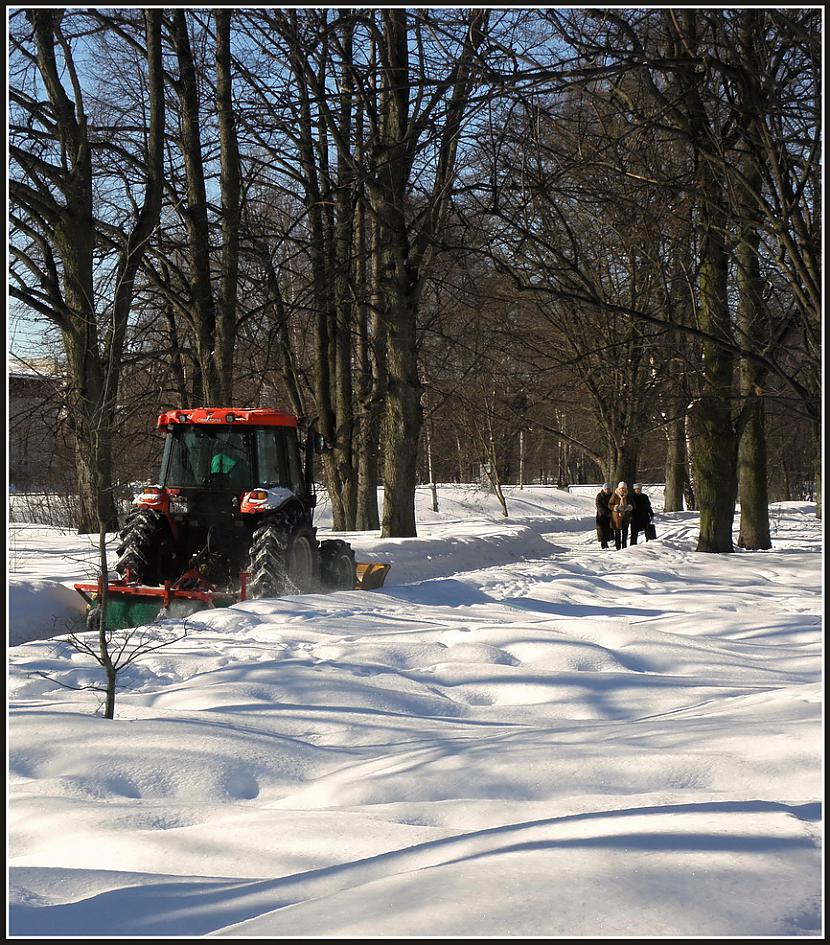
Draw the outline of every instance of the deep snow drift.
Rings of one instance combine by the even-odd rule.
[[[818,936],[821,932],[821,529],[812,505],[788,503],[773,507],[773,551],[727,555],[694,554],[698,518],[692,512],[657,516],[658,541],[617,552],[600,550],[593,537],[593,498],[540,488],[508,491],[509,519],[503,519],[494,500],[471,488],[441,487],[441,512],[432,514],[428,489],[418,493],[420,539],[381,541],[374,535],[352,536],[360,557],[393,561],[386,589],[249,602],[188,619],[188,637],[147,657],[123,674],[114,723],[96,717],[97,694],[61,688],[99,682],[98,668],[59,639],[35,639],[59,631],[75,606],[61,582],[84,577],[95,543],[36,526],[11,526],[10,625],[10,655],[10,928],[12,935],[87,936]],[[175,633],[182,625],[167,620],[159,631]]]

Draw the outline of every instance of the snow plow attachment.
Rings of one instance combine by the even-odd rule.
[[[386,576],[390,569],[390,564],[375,562],[356,562],[356,574],[355,589],[362,590],[370,590],[379,588],[383,586]]]
[[[162,586],[149,586],[124,578],[110,581],[107,585],[107,630],[116,630],[142,626],[160,618],[183,618],[202,610],[227,607],[247,599],[246,589],[247,573],[242,576],[241,586],[238,591],[218,591],[206,584],[200,587],[181,587],[182,579],[175,583],[166,580]],[[360,562],[356,564],[355,590],[371,590],[381,587],[390,568],[389,564]],[[87,621],[90,629],[97,629],[94,619],[97,612],[102,591],[100,582],[92,583],[77,583],[73,586],[89,605]]]
[[[108,582],[107,588],[107,630],[116,630],[142,626],[163,617],[182,618],[205,609],[230,606],[240,600],[239,594],[217,592],[213,590],[174,588],[169,580],[159,587],[143,585],[122,580]],[[98,610],[102,587],[97,583],[76,583],[74,587],[90,606],[87,619],[90,629],[97,629],[93,625],[93,619]]]

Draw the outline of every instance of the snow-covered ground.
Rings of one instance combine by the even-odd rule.
[[[470,487],[440,487],[441,512],[431,512],[429,490],[418,491],[419,539],[381,540],[374,534],[352,536],[359,556],[393,564],[384,590],[254,601],[189,618],[187,637],[143,659],[123,675],[113,723],[96,716],[97,694],[63,688],[99,682],[97,667],[53,635],[80,614],[70,583],[90,573],[95,541],[40,526],[11,525],[9,539],[10,932],[18,936],[500,937],[821,936],[822,628],[821,528],[811,504],[774,505],[771,552],[696,555],[697,515],[688,512],[657,516],[658,540],[619,552],[600,550],[593,536],[593,497],[540,488],[507,491],[510,518],[503,520],[493,499]]]

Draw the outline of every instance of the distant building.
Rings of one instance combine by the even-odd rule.
[[[63,434],[61,389],[63,385],[63,372],[56,358],[36,358],[28,359],[8,355],[8,479],[10,491],[22,492],[52,490],[66,491],[73,477],[71,458],[65,444]]]

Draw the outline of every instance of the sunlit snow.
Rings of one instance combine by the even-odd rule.
[[[10,932],[17,936],[464,937],[503,936],[816,936],[821,934],[822,638],[821,525],[809,503],[772,506],[773,550],[719,555],[695,554],[696,513],[657,514],[658,540],[618,552],[600,550],[593,533],[593,497],[540,487],[506,490],[510,518],[503,519],[497,501],[474,487],[440,486],[441,512],[432,513],[429,489],[418,490],[419,539],[382,540],[372,532],[349,536],[360,558],[393,564],[384,590],[254,601],[188,618],[186,638],[143,659],[121,677],[114,721],[103,720],[96,692],[63,688],[101,682],[98,667],[59,637],[84,609],[71,584],[92,574],[96,539],[33,525],[9,525],[9,800]],[[319,537],[329,537],[325,509]]]

